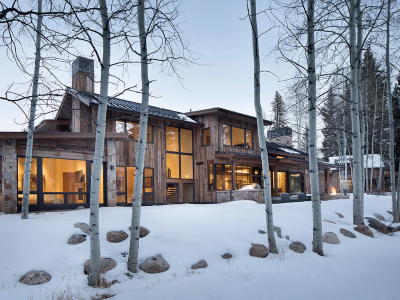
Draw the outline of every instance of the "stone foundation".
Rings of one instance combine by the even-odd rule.
[[[1,169],[1,175],[2,179],[1,186],[0,207],[0,211],[6,213],[17,213],[17,165],[16,144],[16,140],[5,140],[0,143]]]
[[[107,146],[107,206],[116,206],[117,202],[116,189],[116,144],[114,139],[107,139],[106,148]]]
[[[264,203],[264,190],[233,190],[231,191],[217,191],[216,194],[216,202],[219,203],[242,200],[250,200],[255,201],[258,203]]]

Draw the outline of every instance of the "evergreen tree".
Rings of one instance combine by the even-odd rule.
[[[334,95],[332,86],[331,86],[328,93],[323,106],[321,110],[321,115],[325,125],[322,130],[324,137],[321,150],[324,156],[324,160],[327,161],[329,157],[338,155],[338,150],[337,133],[339,126],[341,118],[337,118],[338,114],[339,114],[337,102]]]
[[[309,151],[308,146],[309,148],[309,132],[308,125],[307,123],[306,127],[303,132],[301,140],[301,151],[308,153]]]
[[[287,126],[287,111],[283,98],[280,94],[280,93],[276,91],[272,104],[272,111],[274,124],[272,126],[273,129],[281,128]]]

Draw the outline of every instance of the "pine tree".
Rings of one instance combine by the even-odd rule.
[[[303,132],[301,140],[301,151],[308,153],[309,143],[309,132],[308,125],[307,123],[306,127]]]
[[[287,111],[283,98],[280,94],[280,93],[276,91],[272,104],[272,111],[274,124],[272,126],[273,129],[281,128],[287,126]]]
[[[324,156],[324,160],[328,160],[329,157],[333,156],[338,155],[337,140],[337,133],[339,121],[337,117],[338,113],[338,109],[332,87],[330,87],[329,91],[325,100],[324,105],[321,110],[321,115],[325,125],[322,130],[323,136],[324,134],[324,139],[322,143],[322,148],[321,150]]]

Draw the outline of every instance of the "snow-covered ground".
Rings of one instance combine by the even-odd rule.
[[[83,272],[83,262],[89,258],[89,239],[78,245],[68,245],[67,240],[73,234],[82,232],[73,226],[75,222],[89,222],[89,209],[63,212],[32,213],[29,220],[21,220],[19,215],[0,215],[0,299],[89,299],[93,296],[107,292],[117,294],[113,299],[188,299],[192,300],[241,299],[336,299],[400,299],[399,287],[400,271],[400,232],[389,235],[383,235],[372,229],[376,238],[364,236],[354,231],[352,224],[352,200],[334,200],[322,202],[322,218],[336,222],[336,224],[323,222],[323,232],[335,232],[341,241],[338,245],[324,244],[324,258],[312,253],[312,214],[310,202],[273,205],[275,225],[281,227],[283,236],[289,235],[291,241],[302,241],[308,249],[301,255],[288,249],[290,241],[277,238],[280,254],[269,254],[265,259],[248,256],[251,243],[268,245],[266,234],[260,234],[258,230],[266,230],[264,205],[249,201],[240,201],[221,204],[201,205],[175,205],[142,207],[142,225],[150,229],[150,234],[140,240],[140,260],[161,253],[171,266],[168,271],[155,275],[147,274],[142,271],[130,278],[126,275],[127,258],[120,253],[128,251],[129,238],[118,244],[107,243],[106,233],[113,230],[124,230],[127,234],[132,210],[128,207],[100,208],[101,256],[113,258],[119,265],[105,275],[108,281],[119,281],[108,289],[94,289],[87,286],[87,277]],[[387,196],[365,196],[365,217],[373,217],[374,212],[381,214],[390,222],[391,198]],[[51,281],[41,286],[28,286],[18,282],[21,276],[30,270],[43,270],[52,275]],[[190,266],[205,258],[209,268],[192,271]],[[358,235],[355,239],[344,237],[339,231],[340,227],[347,229]],[[220,256],[228,251],[234,257],[226,261]],[[345,217],[341,220],[334,212],[341,212]]]

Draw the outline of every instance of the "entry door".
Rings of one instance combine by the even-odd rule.
[[[175,204],[179,203],[179,184],[177,183],[167,183],[167,200],[167,204]]]

